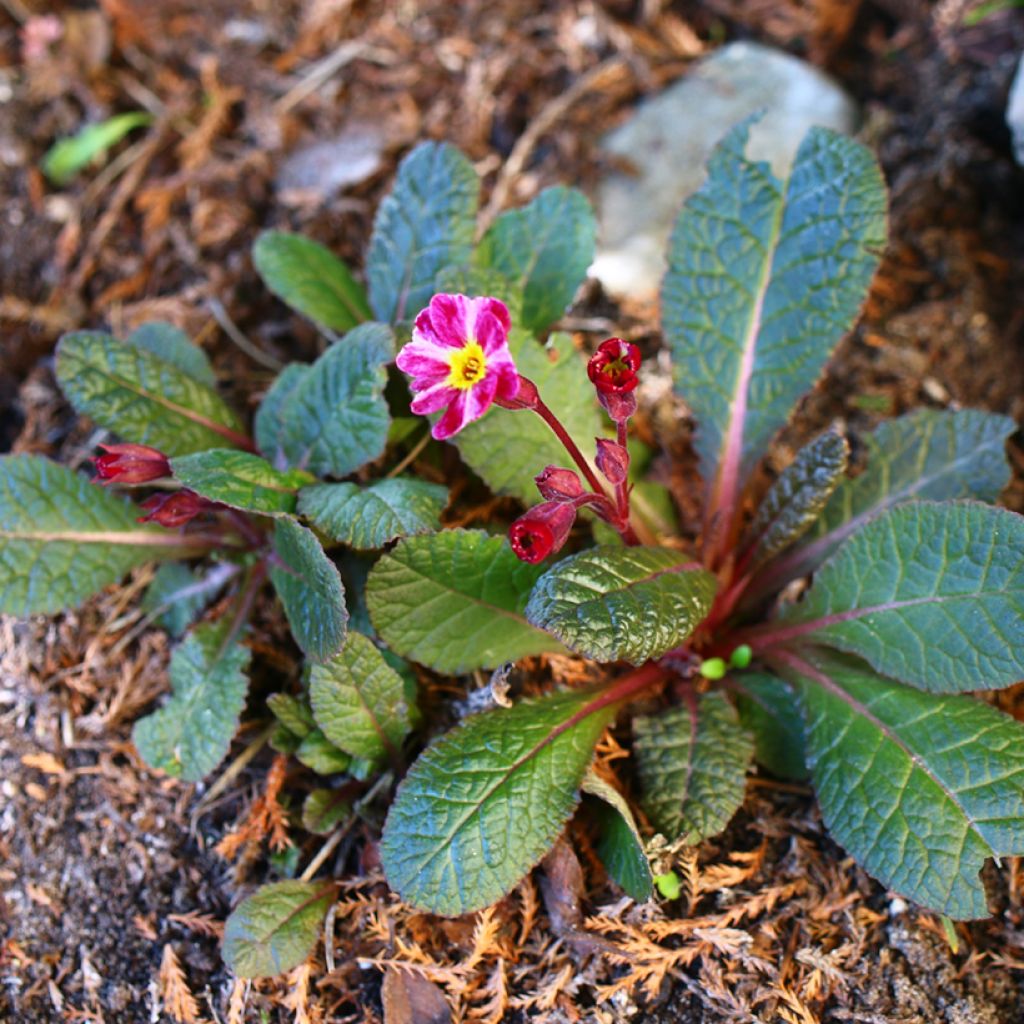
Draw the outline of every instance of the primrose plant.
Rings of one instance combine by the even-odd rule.
[[[429,142],[409,153],[377,215],[365,265],[366,287],[325,248],[302,236],[271,230],[257,240],[253,262],[272,293],[319,326],[327,345],[314,363],[289,363],[265,389],[251,428],[222,398],[206,354],[168,324],[144,325],[122,340],[96,331],[65,335],[57,351],[56,375],[71,404],[100,428],[96,481],[35,455],[0,458],[0,612],[52,614],[157,561],[137,621],[120,645],[152,623],[181,639],[170,658],[170,699],[135,724],[134,742],[149,765],[191,782],[207,778],[226,757],[243,713],[274,722],[270,745],[305,765],[288,794],[297,830],[344,834],[354,814],[382,826],[381,857],[388,882],[409,903],[449,916],[482,908],[506,895],[558,839],[583,799],[600,829],[596,849],[610,876],[637,901],[655,896],[651,862],[722,831],[740,806],[752,762],[781,777],[811,779],[830,833],[883,884],[953,919],[989,913],[980,871],[986,859],[1024,853],[1024,728],[969,691],[1003,688],[1024,677],[1024,519],[992,505],[1010,477],[1003,447],[1014,423],[979,411],[917,410],[863,437],[864,469],[847,477],[849,445],[835,429],[814,438],[770,484],[759,463],[857,315],[886,239],[885,191],[877,165],[862,145],[820,128],[807,134],[784,181],[744,155],[749,124],[731,131],[712,156],[705,185],[682,208],[671,239],[660,306],[676,389],[692,409],[705,512],[699,537],[680,534],[669,491],[649,474],[655,453],[630,435],[642,359],[633,343],[610,337],[586,360],[556,324],[593,261],[595,221],[584,196],[560,186],[499,217],[476,242],[479,179],[456,149]],[[298,878],[293,867],[240,903],[226,925],[224,957],[240,976],[276,975],[307,957],[338,886],[312,878],[335,837]],[[444,735],[416,709],[423,670],[456,677],[566,651],[599,662],[601,684],[556,689],[469,715]],[[305,664],[258,698],[249,694],[251,614],[267,584],[274,590]],[[451,444],[475,480],[457,483],[520,500],[526,512],[490,529],[444,529]],[[597,741],[613,725],[631,746],[630,770],[615,784],[590,770]]]

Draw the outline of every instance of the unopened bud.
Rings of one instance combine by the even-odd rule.
[[[625,447],[609,439],[597,438],[596,443],[597,448],[596,463],[598,469],[612,485],[617,486],[626,481],[629,464],[629,456]]]
[[[94,462],[98,476],[105,484],[110,483],[139,484],[170,476],[171,468],[166,456],[156,449],[143,445],[127,443],[112,445],[99,445],[105,454],[94,457]]]
[[[539,474],[534,479],[537,487],[542,497],[547,500],[557,500],[570,501],[584,494],[584,489],[578,475],[572,470],[549,465]]]
[[[512,524],[509,534],[510,546],[520,560],[533,564],[537,563],[558,550],[565,544],[576,516],[576,509],[573,504],[562,501],[547,501],[532,508]]]
[[[175,492],[155,494],[142,503],[141,507],[147,510],[148,515],[139,518],[138,522],[154,522],[168,528],[175,528],[185,525],[210,505],[208,501],[189,489],[184,489]]]
[[[530,410],[537,409],[540,403],[539,393],[535,384],[528,378],[518,375],[519,386],[514,398],[502,398],[496,395],[494,400],[496,404],[503,408],[511,410]]]

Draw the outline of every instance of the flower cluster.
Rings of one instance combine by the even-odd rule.
[[[434,439],[445,440],[484,414],[492,403],[511,410],[530,410],[539,414],[563,444],[590,487],[588,491],[576,471],[548,465],[534,480],[544,501],[530,509],[511,525],[509,537],[512,549],[521,560],[536,564],[565,545],[579,509],[586,506],[620,532],[628,544],[637,542],[629,521],[628,453],[626,447],[626,423],[636,409],[635,391],[641,359],[638,347],[617,337],[603,341],[586,368],[601,403],[617,426],[617,440],[597,438],[595,465],[615,493],[612,497],[554,413],[544,404],[534,383],[518,373],[508,346],[510,318],[506,305],[494,297],[469,297],[459,294],[437,294],[415,319],[412,340],[398,353],[397,366],[412,378],[412,412],[422,415],[444,411],[431,430]]]

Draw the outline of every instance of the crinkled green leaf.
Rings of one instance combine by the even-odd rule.
[[[596,846],[597,854],[608,873],[624,891],[636,901],[643,902],[653,898],[653,878],[649,861],[644,849],[644,845],[631,810],[625,798],[610,784],[591,770],[584,778],[582,788],[584,793],[596,798],[595,809],[599,834]]]
[[[804,716],[812,777],[826,826],[835,838],[878,880],[923,906],[956,919],[979,919],[990,914],[979,872],[987,858],[1024,854],[1024,727],[982,701],[960,695],[934,696],[879,677],[853,658],[823,653],[806,657],[787,656],[787,664],[776,665],[797,685]]]
[[[809,574],[850,535],[879,513],[904,502],[917,499],[940,500],[968,497],[993,503],[1009,482],[1010,469],[1006,454],[1006,439],[1018,428],[1011,418],[976,410],[919,410],[883,424],[865,438],[868,466],[858,477],[842,481],[804,543],[765,569],[765,585],[778,587],[795,577]]]
[[[284,302],[319,325],[333,331],[344,332],[373,317],[365,293],[346,266],[325,247],[305,236],[276,230],[267,230],[258,237],[253,247],[253,263],[267,287]]]
[[[503,302],[507,307],[513,327],[522,326],[523,301],[522,287],[517,285],[504,275],[490,267],[475,265],[451,266],[443,268],[435,278],[434,289],[436,293],[456,294],[460,293],[469,296],[488,296],[496,298]]]
[[[803,780],[808,777],[802,717],[796,696],[788,683],[765,672],[746,672],[729,677],[742,725],[753,735],[755,744],[755,760],[773,774],[784,779]]]
[[[706,183],[683,205],[669,245],[669,267],[662,289],[663,329],[672,352],[676,385],[693,409],[699,426],[695,440],[702,473],[711,485],[712,509],[729,511],[774,434],[786,422],[798,398],[814,384],[833,349],[857,316],[886,240],[886,196],[880,169],[867,148],[826,128],[814,127],[804,137],[786,182],[778,181],[767,164],[748,161],[744,154],[750,125],[748,120],[729,132],[710,158]]]
[[[37,455],[0,456],[0,612],[19,616],[56,612],[82,601],[123,577],[129,570],[152,560],[179,557],[189,553],[188,539],[159,527],[138,525],[138,508],[63,466]]]
[[[266,702],[268,708],[280,724],[291,733],[301,739],[306,737],[316,726],[312,711],[306,702],[292,695],[281,693],[275,693],[268,696]]]
[[[52,145],[43,158],[41,169],[51,183],[59,187],[67,184],[92,161],[97,159],[134,129],[151,124],[154,115],[143,111],[121,113],[98,123],[84,126],[73,136],[59,140]]]
[[[217,383],[215,372],[204,350],[190,340],[186,333],[172,324],[153,320],[142,324],[128,335],[126,342],[150,352],[162,360],[176,367],[208,388],[215,388]]]
[[[319,788],[309,793],[303,802],[302,813],[303,828],[317,835],[326,835],[343,822],[351,812],[351,803],[337,790]]]
[[[564,448],[547,425],[535,414],[492,407],[485,416],[461,430],[453,439],[464,461],[479,475],[496,494],[509,494],[529,505],[539,498],[533,479],[547,464],[566,465],[570,460]],[[510,347],[520,372],[536,384],[546,404],[555,411],[570,435],[584,443],[602,432],[593,390],[587,381],[585,361],[566,334],[553,334],[546,349],[524,332],[513,330],[510,336]]]
[[[231,449],[216,448],[172,459],[173,475],[185,486],[207,498],[241,510],[271,516],[284,515],[296,511],[298,490],[315,479],[309,474],[300,470],[278,471],[258,455]]]
[[[297,759],[308,768],[320,775],[331,775],[349,771],[352,763],[352,757],[330,742],[321,730],[317,728],[308,733],[302,740],[295,752]]]
[[[865,658],[878,672],[932,693],[946,693],[1003,687],[1024,679],[1024,516],[973,501],[951,502],[912,502],[889,510],[852,535],[820,569],[807,596],[783,615],[771,642],[791,642],[803,637]]]
[[[100,332],[78,332],[64,335],[57,348],[56,372],[59,385],[76,411],[133,443],[149,445],[172,457],[230,444],[237,445],[245,442],[238,417],[213,389],[149,350]]]
[[[336,897],[337,889],[334,884],[312,881],[287,880],[264,885],[238,905],[226,921],[222,949],[223,958],[229,969],[242,978],[272,977],[286,973],[305,961],[316,945],[325,915]]]
[[[849,447],[845,439],[835,431],[827,431],[799,451],[793,462],[780,475],[766,494],[748,530],[753,546],[747,571],[752,571],[799,539],[813,525],[846,471]]]
[[[558,562],[537,581],[526,609],[526,618],[537,627],[551,633],[571,649],[599,661],[625,660],[637,665],[684,643],[708,612],[717,589],[715,576],[694,566],[683,553],[669,548],[605,546],[587,550]]]
[[[480,183],[472,164],[456,149],[445,143],[422,142],[401,161],[392,191],[379,205],[367,256],[366,271],[371,307],[381,321],[395,323],[412,319],[430,300],[436,275],[444,268],[468,263],[472,253]]]
[[[744,800],[747,772],[754,750],[752,737],[741,724],[735,709],[720,690],[696,696],[694,706],[675,707],[654,716],[642,716],[634,719],[634,755],[642,791],[641,804],[652,825],[670,841],[685,836],[688,843],[694,845],[723,831]]]
[[[494,668],[505,662],[548,651],[564,650],[552,637],[530,625],[523,614],[529,594],[542,570],[518,560],[503,537],[488,535],[482,531],[452,530],[404,539],[376,563],[367,581],[366,598],[373,625],[389,647],[399,654],[443,673],[459,674],[478,668]]]
[[[146,764],[189,782],[199,781],[215,769],[227,754],[246,701],[250,650],[236,641],[226,642],[231,623],[224,621],[198,625],[172,653],[169,670],[172,696],[163,707],[136,722],[133,731],[133,741]]]
[[[475,715],[431,745],[415,763],[400,786],[386,822],[380,850],[388,882],[406,901],[435,913],[457,916],[487,906],[506,894],[550,848],[577,806],[579,788],[599,736],[616,711],[593,692],[576,691],[549,695]]]
[[[361,550],[377,549],[398,538],[440,530],[440,515],[448,502],[448,491],[446,487],[417,479],[400,477],[375,481],[362,485],[353,483],[323,484],[305,487],[299,494],[298,512],[330,539]]]
[[[145,594],[142,604],[143,611],[156,617],[156,621],[174,637],[179,639],[227,581],[222,567],[216,568],[203,575],[178,562],[172,562],[159,567]]]
[[[476,255],[477,262],[497,270],[512,281],[524,294],[521,325],[535,333],[547,328],[564,313],[584,279],[594,256],[596,224],[590,203],[579,190],[560,186],[544,190],[526,206],[502,213],[484,236]]]
[[[273,384],[256,415],[255,434],[259,449],[277,470],[292,467],[307,470],[317,475],[345,476],[383,454],[391,418],[383,394],[386,378],[385,364],[394,358],[392,331],[383,324],[371,323],[359,325],[334,344],[311,366],[288,366]]]
[[[309,684],[311,704],[317,724],[332,743],[355,757],[369,758],[396,757],[401,745],[411,726],[404,681],[387,663],[371,639],[350,631],[343,647],[329,662],[311,667]]]
[[[270,575],[275,589],[282,602],[292,633],[303,652],[313,661],[325,662],[340,650],[345,638],[348,615],[340,574],[312,532],[289,519],[278,519],[275,524],[274,549],[280,563],[272,565]]]

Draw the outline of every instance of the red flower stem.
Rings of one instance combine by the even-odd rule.
[[[627,480],[623,480],[620,484],[616,485],[617,510],[620,518],[624,523],[628,523],[630,511],[629,504],[629,488]],[[617,421],[617,442],[625,451],[627,444],[627,427],[625,421]]]
[[[586,479],[593,492],[606,500],[610,500],[602,483],[588,463],[567,431],[552,411],[538,396],[535,405],[530,406],[549,426],[563,445]],[[620,511],[621,524],[613,524],[627,545],[636,545],[640,543],[628,519],[628,500],[627,498],[626,514],[623,518]]]

